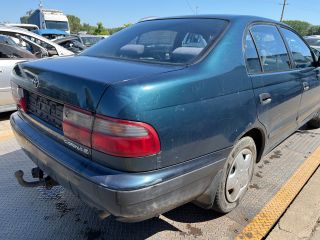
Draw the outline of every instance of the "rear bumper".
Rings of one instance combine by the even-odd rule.
[[[205,192],[215,176],[223,167],[226,157],[231,149],[229,149],[177,165],[156,171],[137,173],[131,173],[118,171],[105,167],[90,160],[76,153],[48,136],[23,117],[22,113],[16,112],[11,117],[11,123],[17,139],[23,149],[33,162],[49,175],[63,186],[69,189],[77,196],[85,202],[94,207],[100,210],[106,211],[118,218],[118,220],[135,222],[151,218],[195,199]]]

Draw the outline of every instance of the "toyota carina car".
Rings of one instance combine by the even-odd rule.
[[[142,21],[100,42],[77,56],[48,59],[33,62],[19,63],[14,69],[12,76],[12,92],[19,110],[11,116],[11,123],[17,139],[25,152],[37,166],[31,173],[40,181],[26,182],[21,171],[16,172],[17,179],[24,187],[58,183],[67,188],[84,201],[101,211],[103,216],[113,215],[120,221],[140,221],[151,218],[191,201],[205,208],[227,213],[238,205],[248,188],[257,162],[292,133],[306,123],[313,127],[320,127],[319,109],[320,83],[319,61],[303,38],[288,26],[272,20],[249,16],[205,15],[154,19]]]

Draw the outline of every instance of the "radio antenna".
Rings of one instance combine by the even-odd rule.
[[[285,9],[287,5],[288,5],[287,0],[284,0],[283,4],[279,4],[283,6],[282,9],[282,11],[280,21],[282,22],[284,17]]]

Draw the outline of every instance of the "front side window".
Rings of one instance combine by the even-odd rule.
[[[293,60],[294,63],[296,68],[303,68],[312,67],[313,65],[313,59],[311,51],[309,48],[300,37],[293,32],[285,28],[280,28],[283,33],[287,42],[289,47],[292,54]]]
[[[121,31],[115,34],[85,51],[82,55],[106,58],[113,58],[138,61],[159,63],[186,64],[191,62],[208,49],[209,45],[218,38],[226,27],[228,22],[224,20],[212,19],[167,19],[165,20],[155,20],[138,23],[131,27]]]
[[[260,73],[261,71],[261,67],[258,55],[252,38],[250,33],[248,33],[245,40],[245,55],[247,67],[249,73]]]
[[[264,72],[277,72],[286,71],[290,69],[290,59],[286,47],[278,30],[275,26],[269,25],[256,25],[251,28],[251,31],[255,40],[259,53],[261,62]]]

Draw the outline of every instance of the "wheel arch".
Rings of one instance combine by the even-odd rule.
[[[254,141],[256,145],[257,151],[257,162],[259,162],[262,158],[265,149],[266,143],[266,138],[265,133],[261,128],[255,127],[245,132],[239,139],[240,139],[247,136],[251,137]]]

